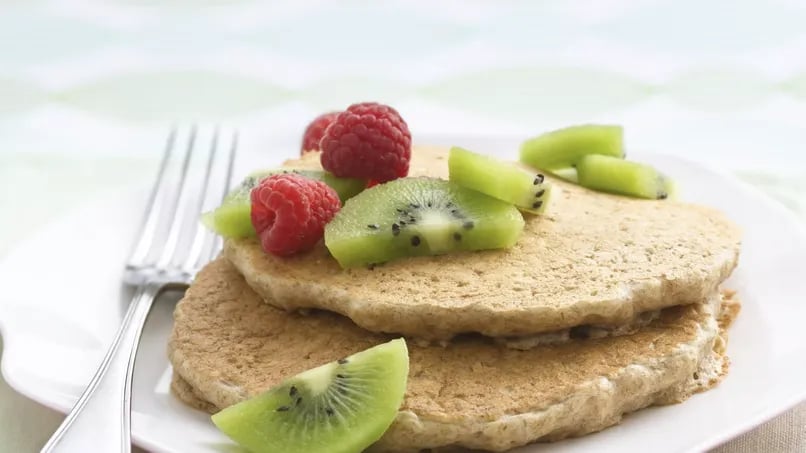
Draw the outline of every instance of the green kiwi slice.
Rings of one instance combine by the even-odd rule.
[[[302,453],[359,453],[379,439],[395,419],[405,392],[409,367],[408,352],[405,341],[401,338],[368,349],[348,357],[301,373],[260,395],[225,409],[212,416],[213,423],[224,433],[243,447],[255,453],[293,452]]]
[[[481,155],[459,147],[454,147],[450,149],[448,161],[450,180],[464,187],[475,190],[498,199],[515,205],[521,210],[536,214],[544,212],[549,201],[551,193],[551,184],[545,179],[543,174],[527,170],[517,164],[500,160],[489,156]]]
[[[420,177],[399,179],[367,189],[348,201],[325,228],[325,245],[342,267],[371,266],[402,257],[443,254],[456,251],[508,248],[516,242],[524,226],[524,218],[514,206],[481,193],[441,179]]]
[[[264,178],[273,174],[284,173],[294,173],[312,179],[321,181],[333,188],[337,193],[342,202],[362,191],[367,186],[364,180],[348,178],[339,178],[325,171],[315,170],[275,169],[254,172],[248,176],[224,198],[222,205],[213,211],[202,214],[202,221],[208,228],[225,237],[231,238],[248,237],[256,234],[251,222],[251,190]]]
[[[553,169],[550,173],[554,176],[562,179],[569,182],[573,183],[578,184],[577,172],[576,168],[569,167],[567,168],[563,168]]]
[[[651,166],[644,164],[602,155],[589,155],[582,158],[577,165],[577,176],[581,186],[596,190],[641,198],[654,199],[666,199],[670,194],[670,189],[674,189],[674,183]]]
[[[546,133],[527,140],[520,147],[520,160],[525,164],[551,172],[556,169],[574,167],[582,157],[591,154],[598,154],[621,158],[624,158],[623,141],[623,131],[622,126],[586,124],[567,127]]]

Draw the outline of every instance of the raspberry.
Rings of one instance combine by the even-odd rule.
[[[302,140],[301,155],[308,151],[315,151],[320,149],[319,145],[327,127],[330,125],[339,113],[340,112],[328,112],[317,117],[306,127]]]
[[[260,239],[262,248],[265,252],[280,256],[286,256],[309,250],[323,237],[325,225],[330,221],[341,206],[337,193],[323,182],[309,179],[292,173],[271,175],[251,191],[251,220]]]
[[[326,131],[320,143],[321,154],[321,163],[324,168],[338,177],[346,177],[372,179],[381,183],[406,176],[408,172],[411,152],[411,135],[407,125],[396,110],[388,106],[376,103],[362,103],[352,105],[338,115]]]

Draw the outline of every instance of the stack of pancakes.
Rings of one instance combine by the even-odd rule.
[[[717,210],[673,201],[646,201],[598,193],[554,180],[557,189],[546,214],[527,217],[523,235],[512,249],[403,259],[370,269],[341,269],[323,245],[308,254],[283,259],[265,254],[255,239],[226,240],[224,254],[202,271],[177,307],[168,353],[174,368],[173,391],[181,400],[210,413],[256,395],[298,373],[403,335],[409,340],[410,368],[406,397],[396,419],[372,451],[403,451],[455,447],[502,451],[536,441],[554,440],[593,432],[618,423],[623,414],[651,405],[679,402],[718,383],[727,371],[725,330],[738,312],[739,304],[720,285],[737,265],[741,232]],[[413,150],[411,174],[447,178],[446,150],[420,147]],[[286,164],[296,168],[317,166],[317,154]]]

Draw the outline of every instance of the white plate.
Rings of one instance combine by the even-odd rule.
[[[801,295],[806,294],[806,239],[803,228],[783,207],[735,179],[673,157],[646,154],[639,158],[654,163],[679,181],[685,199],[719,207],[744,228],[745,235],[740,264],[727,286],[738,290],[744,307],[731,333],[729,352],[733,367],[723,384],[682,404],[644,410],[626,417],[620,425],[582,438],[550,444],[551,451],[644,451],[648,444],[657,452],[700,451],[714,446],[789,408],[806,397],[806,331],[802,327],[806,311]],[[119,283],[120,270],[146,194],[146,187],[110,194],[44,229],[14,249],[0,265],[0,321],[5,343],[2,371],[9,384],[23,394],[60,411],[68,411],[92,375],[123,314],[129,296]],[[160,300],[151,316],[140,353],[134,387],[133,430],[136,443],[151,450],[169,452],[200,452],[231,451],[228,440],[214,429],[207,415],[184,406],[168,393],[170,370],[165,351],[174,300]],[[431,140],[442,143],[461,143],[478,150],[515,150],[516,140],[465,138],[461,140]],[[548,445],[536,445],[517,450],[523,452],[543,451]],[[257,159],[241,159],[241,168],[250,168]]]

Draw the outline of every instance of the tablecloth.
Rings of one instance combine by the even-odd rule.
[[[628,148],[677,154],[735,173],[770,194],[806,220],[806,5],[795,0],[755,1],[641,0],[595,1],[320,1],[262,2],[249,0],[149,2],[82,0],[4,1],[0,15],[0,255],[51,220],[101,193],[149,176],[169,122],[206,121],[235,125],[254,143],[275,143],[266,153],[295,153],[302,128],[315,114],[367,99],[394,104],[408,121],[416,139],[436,134],[527,135],[571,123],[603,122],[624,124]],[[62,417],[22,397],[0,381],[0,443],[5,451],[25,452],[38,450]],[[806,405],[802,405],[716,450],[720,452],[806,452]]]

